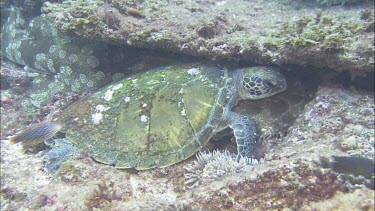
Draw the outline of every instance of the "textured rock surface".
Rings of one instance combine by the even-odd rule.
[[[11,16],[11,11],[5,9],[9,2],[2,3],[2,23],[9,28],[5,16],[17,17],[11,30],[3,28],[2,55],[15,62],[32,68],[21,69],[3,62],[1,68],[1,172],[1,210],[90,210],[94,209],[113,210],[152,210],[156,208],[164,210],[206,210],[210,209],[255,210],[290,209],[298,210],[329,209],[352,210],[374,210],[374,190],[368,188],[374,186],[375,176],[352,175],[321,168],[319,159],[334,156],[359,156],[373,159],[375,135],[373,73],[363,71],[373,71],[374,59],[374,19],[373,6],[370,1],[360,1],[362,5],[357,5],[351,0],[265,1],[101,1],[97,0],[83,1],[67,0],[44,4],[43,12],[56,23],[55,28],[95,41],[176,52],[220,61],[235,60],[241,65],[260,64],[295,64],[307,66],[291,66],[287,74],[288,90],[269,99],[257,101],[241,101],[235,110],[253,117],[258,124],[262,152],[264,159],[251,169],[226,175],[211,175],[195,188],[189,189],[185,184],[186,167],[195,162],[192,158],[167,168],[144,171],[120,170],[94,162],[86,152],[78,152],[55,172],[46,173],[44,160],[47,152],[46,146],[41,146],[32,152],[26,152],[19,144],[11,145],[6,139],[28,125],[45,119],[47,115],[55,115],[85,94],[72,92],[71,87],[64,82],[65,92],[58,92],[37,107],[30,96],[36,93],[34,87],[44,87],[56,80],[55,76],[61,74],[60,67],[70,64],[57,60],[53,56],[40,40],[34,50],[35,54],[28,58],[18,49],[28,40],[46,39],[46,44],[55,43],[63,48],[70,45],[35,28],[39,24],[32,25],[20,16]],[[117,57],[119,71],[108,66],[102,70],[101,64],[112,64],[107,61],[99,62],[100,69],[93,71],[101,71],[109,77],[126,69],[130,74],[156,64],[165,63],[169,59],[161,59],[149,54],[141,59],[132,50]],[[41,1],[16,1],[17,5],[28,18],[37,16]],[[230,136],[210,143],[209,149],[228,148],[231,153],[235,152],[235,144],[230,142]],[[350,70],[352,74],[342,73],[328,74],[327,67],[337,71]],[[79,71],[87,71],[77,68],[72,80],[81,79]],[[223,172],[226,165],[215,165],[215,172]],[[51,80],[44,83],[43,75],[52,75]],[[81,55],[84,57],[102,52],[93,51]],[[55,73],[48,59],[52,59]],[[355,88],[362,88],[370,91],[359,91]],[[131,60],[131,64],[123,64]],[[47,25],[53,27],[49,21]]]
[[[185,167],[193,163],[195,157],[167,168],[145,171],[117,170],[113,167],[96,163],[84,152],[76,153],[72,159],[62,164],[55,173],[43,172],[46,149],[37,153],[24,153],[20,145],[12,145],[6,140],[1,141],[1,210],[32,209],[73,210],[89,210],[94,207],[106,210],[126,209],[151,210],[156,207],[165,210],[188,209],[215,209],[258,210],[286,208],[308,210],[312,208],[324,209],[333,208],[360,210],[364,209],[373,210],[374,190],[368,189],[369,179],[340,174],[329,169],[322,169],[318,162],[321,157],[357,155],[372,158],[374,154],[374,93],[345,89],[340,85],[318,80],[316,86],[310,89],[311,96],[291,102],[285,98],[282,104],[295,109],[285,109],[284,116],[296,116],[293,121],[289,118],[280,120],[279,116],[274,117],[271,112],[280,111],[278,107],[268,110],[270,102],[257,103],[259,107],[266,106],[267,110],[257,110],[261,126],[266,118],[270,118],[269,128],[273,122],[289,120],[289,124],[280,124],[288,130],[283,140],[278,140],[269,147],[265,154],[265,159],[249,170],[220,177],[213,175],[205,182],[192,189],[185,187]],[[14,104],[1,103],[2,125],[9,126],[2,129],[2,139],[14,129],[16,124],[18,129],[25,126],[18,122],[26,123],[23,118],[32,118],[33,111],[27,110],[27,106],[20,106],[20,96],[11,87],[20,88],[13,85],[7,89]],[[349,149],[342,144],[344,137],[355,140]],[[252,111],[244,107],[252,105],[245,101],[236,108],[242,111]],[[296,82],[296,87],[305,88],[303,80],[290,80]],[[234,145],[228,141],[220,147],[230,147]],[[271,138],[263,140],[267,142],[275,141]],[[299,93],[295,92],[294,96],[304,96]],[[350,204],[343,203],[343,201],[350,200]],[[277,103],[276,95],[272,102]]]
[[[151,49],[159,49],[191,55],[212,60],[233,60],[247,63],[268,64],[291,64],[306,65],[337,70],[350,70],[373,71],[374,59],[374,5],[369,1],[360,1],[355,6],[349,5],[354,1],[315,1],[308,1],[270,1],[266,0],[250,1],[237,0],[233,1],[146,1],[142,2],[132,1],[103,1],[99,0],[83,1],[76,1],[68,0],[61,3],[45,3],[41,11],[53,19],[58,29],[72,33],[86,39],[101,40],[110,43],[120,44]],[[322,7],[319,5],[336,5],[340,6]],[[340,3],[347,4],[342,7]]]

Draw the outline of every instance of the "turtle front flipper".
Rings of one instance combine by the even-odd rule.
[[[237,156],[238,160],[242,155],[242,157],[253,158],[255,157],[255,153],[254,150],[256,143],[256,127],[254,122],[248,117],[244,115],[238,113],[232,112],[230,112],[229,125],[229,127],[233,129],[234,135],[236,139],[238,155]]]

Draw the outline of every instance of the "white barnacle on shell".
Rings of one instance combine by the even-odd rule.
[[[99,113],[106,111],[110,109],[110,107],[106,107],[102,105],[97,105],[95,109],[96,109],[96,112],[101,112]]]
[[[106,107],[102,105],[97,105],[95,108],[95,112],[92,114],[91,119],[93,124],[98,124],[103,121],[103,116],[102,112],[106,111],[111,108],[110,107]]]
[[[104,100],[109,101],[112,99],[114,91],[111,89],[109,89],[104,93],[103,98]]]
[[[183,107],[181,111],[181,115],[183,116],[187,116],[186,109]]]
[[[119,84],[118,84],[114,86],[113,86],[112,90],[117,90],[123,87],[123,84],[121,83]]]
[[[200,70],[197,68],[191,68],[187,70],[188,74],[193,75],[199,75],[200,74]]]
[[[95,113],[93,114],[92,115],[92,119],[91,119],[93,124],[98,124],[103,120],[103,116],[102,113]]]
[[[141,115],[140,120],[142,122],[146,123],[148,121],[148,117],[145,115]]]
[[[126,96],[124,99],[124,102],[130,102],[131,98],[130,100],[130,97]]]

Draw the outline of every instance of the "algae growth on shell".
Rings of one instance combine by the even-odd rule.
[[[287,85],[282,74],[265,67],[244,68],[236,71],[238,78],[228,77],[227,70],[198,64],[180,64],[178,65],[159,68],[131,77],[110,85],[88,97],[79,101],[68,108],[57,120],[65,125],[67,139],[86,151],[97,161],[121,168],[127,168],[146,169],[156,167],[164,167],[186,159],[201,149],[210,139],[214,134],[229,126],[235,130],[239,150],[253,150],[251,144],[255,144],[255,126],[247,117],[230,111],[237,102],[239,97],[244,97],[256,99],[273,95],[285,89]],[[254,156],[251,154],[243,154],[238,150],[240,156]],[[249,131],[243,131],[247,126]],[[247,136],[251,137],[247,142]]]
[[[218,92],[225,84],[223,72],[216,70],[212,71],[203,68],[197,69],[197,75],[193,75],[183,67],[171,67],[166,71],[156,70],[145,74],[140,77],[133,77],[112,85],[70,107],[63,115],[62,120],[68,128],[67,139],[84,148],[98,161],[118,167],[126,168],[138,166],[140,169],[155,166],[164,166],[186,158],[194,154],[201,147],[197,136],[209,117],[210,111],[215,106]],[[204,130],[204,134],[208,135],[212,133]],[[207,130],[214,130],[208,126]]]

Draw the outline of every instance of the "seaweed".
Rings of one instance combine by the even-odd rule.
[[[349,43],[353,41],[352,37],[363,29],[359,23],[351,22],[343,22],[334,20],[332,17],[322,16],[321,11],[316,14],[315,22],[309,17],[302,17],[296,21],[292,23],[284,23],[282,30],[280,33],[281,37],[285,36],[285,44],[293,49],[297,49],[308,46],[315,45],[319,46],[323,51],[336,53],[344,50],[344,46]]]
[[[113,201],[116,200],[121,200],[122,196],[116,193],[116,191],[114,187],[114,182],[109,180],[108,184],[104,178],[102,181],[98,186],[88,198],[86,198],[85,205],[88,209],[89,210],[94,210],[94,208],[103,208],[105,207]]]

